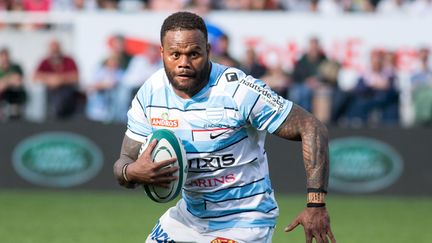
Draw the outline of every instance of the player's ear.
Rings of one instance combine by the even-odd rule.
[[[163,52],[164,50],[162,44],[160,47],[160,55],[163,60]]]
[[[210,54],[211,48],[211,44],[209,43],[207,43],[206,49],[208,56]]]

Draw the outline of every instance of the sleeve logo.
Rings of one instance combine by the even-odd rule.
[[[232,72],[228,72],[230,73],[226,73],[225,76],[228,82],[238,81],[238,77],[236,73]]]
[[[244,85],[248,88],[259,94],[261,99],[262,99],[268,104],[274,108],[279,112],[283,109],[284,103],[282,98],[273,92],[272,91],[271,89],[263,87],[247,78],[240,81],[240,84]]]

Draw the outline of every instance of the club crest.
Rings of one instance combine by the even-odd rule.
[[[207,107],[206,109],[206,113],[208,121],[209,121],[213,124],[217,124],[220,123],[225,116],[225,110],[223,107],[219,107],[211,108]]]

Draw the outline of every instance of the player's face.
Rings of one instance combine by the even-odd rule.
[[[161,53],[166,73],[168,78],[178,95],[183,98],[190,98],[200,90],[207,84],[208,80],[210,66],[209,61],[209,47],[203,33],[198,30],[175,30],[175,31],[167,31],[162,41]]]

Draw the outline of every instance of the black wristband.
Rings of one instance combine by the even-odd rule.
[[[309,208],[313,208],[324,207],[327,205],[324,203],[307,203],[307,207]]]
[[[325,207],[325,203],[309,203],[305,205],[307,206],[305,207],[312,208],[321,208]]]
[[[319,188],[307,188],[307,192],[310,193],[308,192],[323,193],[327,194],[327,191],[323,189]]]

